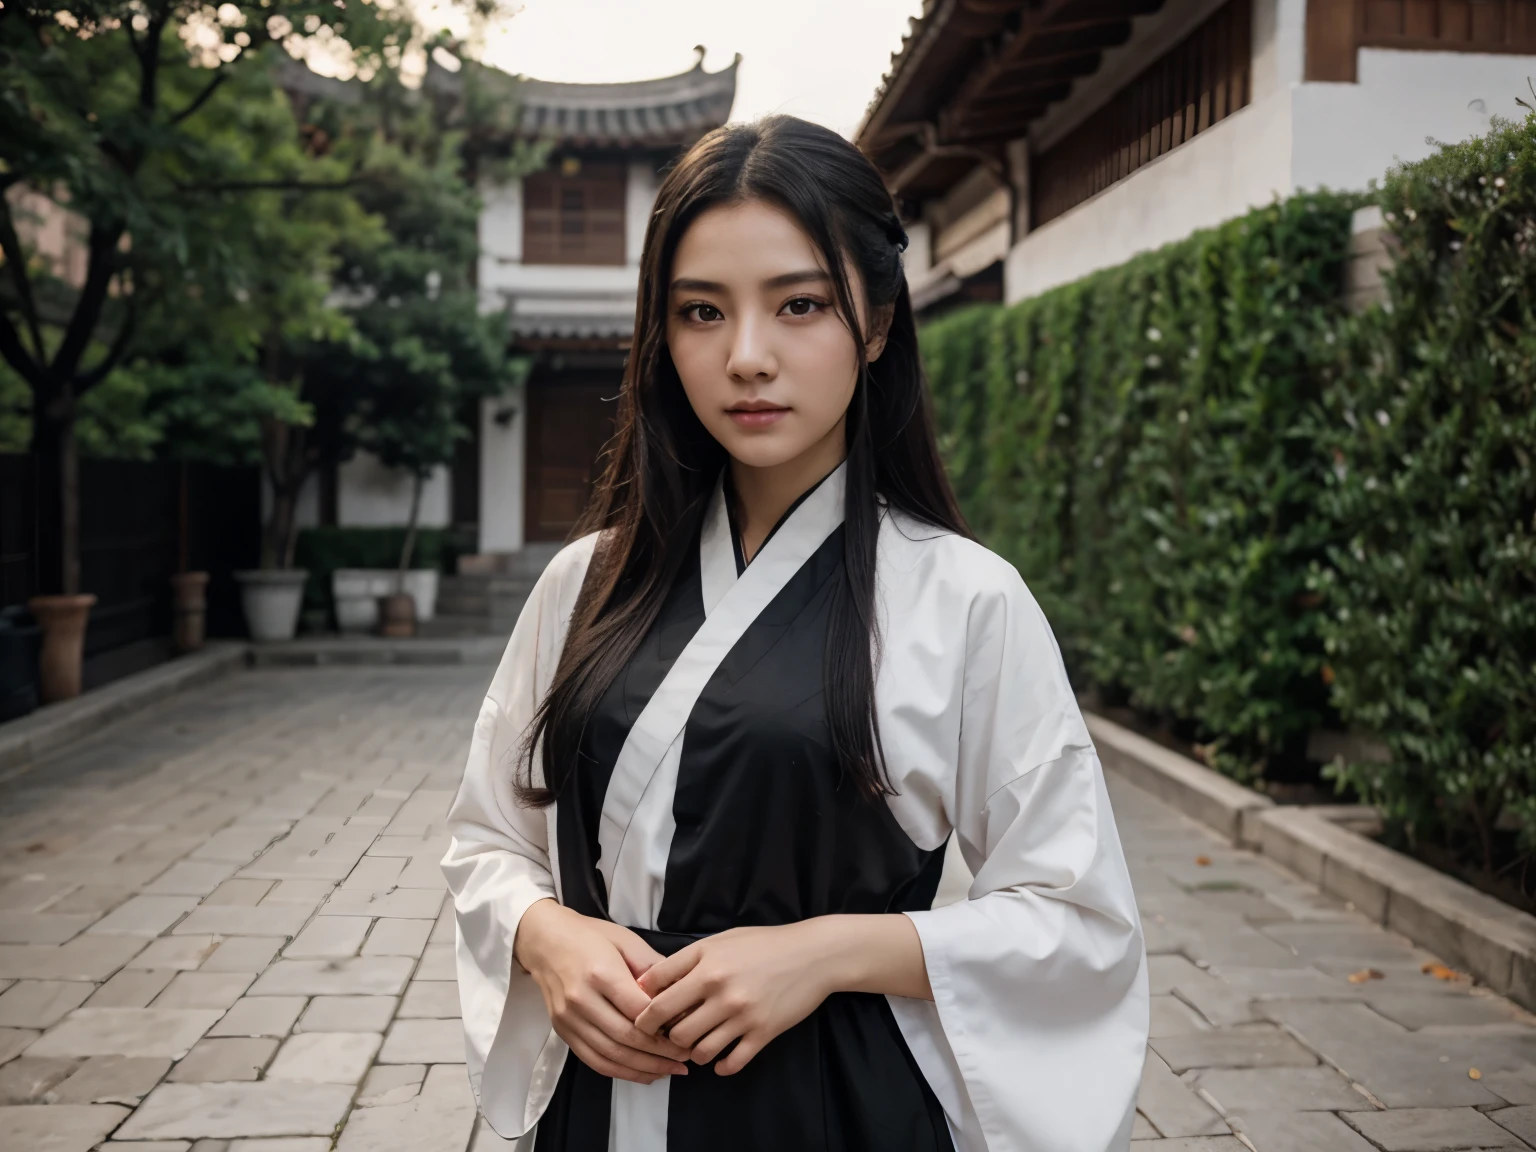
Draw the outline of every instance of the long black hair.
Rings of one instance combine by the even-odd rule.
[[[936,527],[970,537],[941,463],[900,252],[907,238],[877,168],[849,142],[831,130],[791,116],[777,114],[752,123],[721,127],[702,138],[670,170],[659,189],[643,243],[634,340],[622,382],[615,432],[593,500],[572,536],[601,532],[549,692],[525,735],[515,789],[522,804],[551,804],[576,769],[583,732],[601,698],[650,629],[691,548],[727,453],[696,418],[666,346],[669,284],[677,245],[692,222],[708,208],[754,201],[774,205],[796,220],[827,262],[838,311],[856,345],[859,375],[847,415],[846,503],[844,527],[845,579],[834,595],[823,672],[827,719],[838,760],[863,792],[873,797],[891,793],[874,710],[874,679],[879,650],[874,611],[878,496],[892,507]],[[866,316],[890,321],[882,353],[869,363],[843,260],[858,267],[865,289]],[[543,786],[534,783],[531,751],[542,737]]]

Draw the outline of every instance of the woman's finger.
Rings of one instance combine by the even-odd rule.
[[[646,1007],[634,1018],[636,1026],[641,1030],[650,1034],[658,1034],[663,1027],[673,1024],[688,1012],[707,1000],[707,995],[700,981],[689,974],[653,996]]]
[[[674,1074],[686,1074],[686,1064],[681,1062],[629,1047],[616,1040],[595,1024],[585,1019],[576,1020],[572,1032],[590,1049],[606,1060],[629,1069],[633,1072],[654,1076]]]
[[[715,1059],[732,1042],[744,1034],[744,1029],[740,1021],[733,1017],[720,1024],[695,1043],[692,1052],[692,1060],[699,1064],[707,1064]]]
[[[630,971],[632,976],[637,978],[665,959],[634,932],[621,927],[613,935],[613,940]]]
[[[724,1076],[735,1074],[743,1069],[765,1045],[756,1033],[750,1033],[743,1036],[732,1051],[715,1065],[716,1074]]]
[[[715,1000],[705,1002],[689,1010],[681,1018],[672,1020],[667,1033],[670,1039],[685,1049],[688,1054],[685,1058],[694,1059],[693,1053],[700,1039],[725,1022],[732,1015],[727,1008]]]
[[[688,1059],[688,1048],[665,1036],[649,1034],[641,1030],[610,1003],[603,1002],[589,1006],[584,1006],[583,1013],[587,1021],[617,1043],[636,1050],[650,1053],[680,1063]]]
[[[653,998],[685,976],[698,964],[702,954],[701,941],[684,948],[670,957],[664,959],[647,970],[638,982],[645,993]]]

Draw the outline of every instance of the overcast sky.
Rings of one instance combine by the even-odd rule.
[[[743,54],[731,120],[747,120],[773,112],[786,112],[821,123],[850,138],[905,32],[908,17],[920,14],[923,0],[729,0],[706,5],[694,0],[522,0],[517,14],[487,38],[483,59],[499,68],[539,79],[582,82],[616,82],[675,74],[691,67],[695,43],[706,46],[705,69],[712,72],[728,66],[735,52]]]

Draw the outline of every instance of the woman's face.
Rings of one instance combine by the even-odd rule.
[[[784,211],[756,200],[707,210],[692,223],[677,246],[669,294],[667,336],[669,351],[691,405],[705,427],[741,466],[769,469],[807,455],[827,453],[833,465],[844,455],[844,416],[853,395],[858,371],[854,336],[837,315],[826,264],[800,226]],[[846,275],[858,312],[856,331],[865,331],[864,289],[856,267],[845,262]],[[883,348],[884,336],[879,334],[867,344],[867,358],[873,362]]]

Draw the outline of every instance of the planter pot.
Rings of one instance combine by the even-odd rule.
[[[248,630],[252,639],[258,641],[287,640],[294,636],[308,572],[302,569],[262,569],[238,571],[233,574],[241,587],[243,608]]]
[[[28,603],[28,608],[36,619],[43,632],[39,666],[40,699],[44,704],[74,698],[80,694],[83,642],[90,609],[97,602],[95,595],[81,595],[33,597]]]
[[[414,636],[416,629],[416,601],[410,593],[401,593],[381,596],[378,601],[379,625],[379,634],[384,637],[405,638]]]
[[[394,592],[393,573],[383,569],[335,569],[332,574],[332,592],[338,629],[344,633],[360,633],[374,630],[378,622],[378,598]]]
[[[209,578],[208,572],[193,572],[176,573],[170,579],[173,591],[173,648],[176,653],[183,654],[199,650],[204,646],[206,621],[206,591]]]
[[[439,571],[433,568],[407,570],[403,584],[405,592],[411,595],[415,603],[415,617],[418,622],[428,622],[434,618],[439,585]]]

